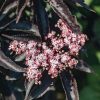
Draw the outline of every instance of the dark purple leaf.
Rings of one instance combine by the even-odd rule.
[[[5,68],[8,69],[9,69],[16,72],[24,72],[25,71],[24,68],[21,67],[15,63],[8,57],[0,50],[0,65]]]
[[[12,20],[5,24],[4,26],[0,27],[0,32],[6,28],[13,22],[16,20],[14,19],[12,19]]]
[[[0,74],[4,75],[2,76],[5,76],[6,81],[7,80],[9,80],[12,81],[17,79],[10,73],[12,72],[0,66]]]
[[[77,85],[75,80],[71,72],[69,71],[62,71],[64,72],[60,73],[60,76],[63,87],[66,95],[66,100],[68,99],[69,100],[79,100],[78,92],[77,87]]]
[[[8,0],[4,0],[4,1],[1,7],[0,8],[0,12],[1,12],[3,8],[7,1]]]
[[[24,60],[26,56],[25,52],[24,54],[23,52],[22,54],[17,56],[15,59],[16,62],[19,62]]]
[[[29,1],[30,0],[18,0],[17,15],[16,22],[17,24],[21,16],[23,11],[27,5]]]
[[[81,71],[87,72],[88,73],[92,73],[93,72],[91,67],[85,62],[83,60],[79,60],[78,65],[77,63],[76,69],[77,69]]]
[[[7,30],[12,31],[22,32],[29,33],[33,33],[35,35],[40,37],[40,34],[37,26],[36,25],[32,25],[31,22],[27,21],[20,21],[20,22],[16,24],[15,22],[11,23],[7,28]]]
[[[51,79],[50,76],[48,76],[47,72],[44,76],[43,74],[42,81],[41,85],[35,85],[32,87],[31,85],[32,88],[31,89],[29,88],[28,92],[26,90],[26,93],[28,93],[26,97],[25,100],[30,100],[38,98],[42,96],[46,93],[48,88],[48,87],[55,81]],[[29,84],[32,85],[34,84]],[[27,86],[27,88],[28,88],[28,87]],[[30,90],[30,93],[29,91]]]
[[[74,2],[83,3],[85,1],[83,0],[71,0]]]
[[[16,7],[17,5],[16,1],[12,1],[14,2],[9,2],[9,4],[4,7],[4,10],[3,8],[1,13],[0,11],[0,32],[3,30],[14,21],[15,21],[15,17],[14,19],[15,14],[11,17],[8,16],[13,12],[13,11]],[[9,0],[7,0],[7,1],[8,1]]]
[[[32,40],[39,42],[41,41],[41,38],[33,35],[32,33],[31,36],[29,35],[26,37],[25,35],[21,37],[22,36],[13,36],[5,34],[2,34],[2,38],[3,37],[10,40],[15,40],[22,41],[26,42]]]
[[[2,36],[6,38],[12,40],[16,40],[14,39],[21,41],[28,41],[30,40],[39,41],[37,42],[41,41],[41,37],[39,33],[38,27],[36,25],[32,25],[31,23],[26,21],[22,21],[16,24],[15,21],[13,22],[9,25],[7,27],[5,30],[5,32],[8,34],[1,34]]]
[[[44,38],[44,36],[48,34],[49,30],[48,16],[45,10],[45,7],[43,5],[43,0],[35,0],[34,4],[35,2],[35,8],[34,6],[35,12],[37,19],[36,19],[38,24],[39,30],[42,38]]]
[[[12,2],[3,9],[2,8],[2,12],[0,14],[0,21],[2,21],[12,9],[14,9],[17,5],[16,1]]]
[[[28,97],[32,88],[34,84],[34,80],[33,80],[29,82],[26,82],[25,86],[26,84],[26,90],[25,99],[23,100],[28,100]]]
[[[78,33],[82,30],[80,30],[80,26],[78,24],[76,19],[71,13],[68,7],[63,1],[64,0],[48,0],[49,3],[55,12],[56,14],[57,12],[57,15],[67,23],[72,30],[73,31],[77,33]]]
[[[94,12],[88,5],[84,3],[84,0],[72,0],[73,2],[78,3],[83,7],[90,11],[93,11]]]
[[[4,98],[4,100],[16,100],[16,98],[12,89],[9,82],[5,80],[4,76],[0,74],[0,90]]]

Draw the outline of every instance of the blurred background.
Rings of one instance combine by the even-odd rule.
[[[89,65],[91,65],[92,69],[93,67],[94,73],[95,74],[87,74],[86,77],[86,83],[80,91],[80,100],[100,100],[100,0],[85,0],[85,1],[90,7],[91,8],[97,13],[95,14],[93,14],[87,13],[87,19],[85,20],[80,19],[80,23],[83,23],[81,24],[82,26],[84,31],[87,33],[91,40],[89,40],[89,42],[87,46],[87,56],[89,57],[85,57],[84,60],[86,60]],[[79,82],[80,84],[81,86],[81,81]]]

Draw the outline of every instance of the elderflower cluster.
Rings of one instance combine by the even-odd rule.
[[[35,83],[36,84],[40,84],[41,82],[40,80],[42,76],[42,72],[45,70],[47,70],[49,75],[53,78],[57,77],[59,73],[68,68],[71,69],[77,65],[78,61],[77,59],[76,59],[79,53],[79,51],[84,45],[87,38],[87,36],[83,34],[80,33],[78,34],[73,33],[73,32],[66,23],[64,23],[60,18],[55,26],[59,31],[57,34],[54,30],[45,37],[45,42],[39,43],[32,40],[32,41],[25,42],[19,41],[15,41],[17,40],[12,41],[9,47],[9,49],[17,53],[15,54],[22,54],[20,53],[25,52],[26,54],[26,59],[25,57],[26,62],[25,63],[27,66],[25,75],[29,81],[34,79]]]

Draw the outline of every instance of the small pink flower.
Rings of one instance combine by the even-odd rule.
[[[72,59],[68,61],[68,66],[71,68],[73,68],[73,66],[76,66],[78,62],[79,61],[74,58],[72,58]]]
[[[35,47],[37,44],[35,41],[29,41],[27,44],[27,49],[29,49],[29,50]]]
[[[54,38],[55,34],[55,32],[53,30],[50,34],[49,32],[47,38],[51,38],[50,39]]]
[[[48,74],[52,76],[50,77],[53,78],[57,77],[59,72],[58,71],[56,68],[52,68],[52,67],[48,70]]]
[[[79,51],[81,48],[81,46],[77,44],[71,43],[73,44],[70,44],[69,48],[71,56],[72,55],[78,55]]]
[[[65,53],[61,55],[61,62],[66,64],[71,58],[68,53]]]
[[[87,39],[87,36],[83,34],[78,34],[78,42],[81,43],[79,44],[83,46],[85,43]]]
[[[14,40],[14,41],[10,43],[9,50],[16,51],[17,45],[18,47],[18,41]]]
[[[63,40],[61,39],[57,39],[55,38],[51,40],[52,42],[53,48],[57,50],[61,49],[64,45]]]
[[[42,74],[38,69],[34,69],[34,67],[29,67],[27,68],[26,69],[26,75],[25,73],[26,78],[30,81],[34,79],[35,83],[36,84],[40,84],[40,81],[39,81],[42,76]]]
[[[19,50],[20,48],[23,53],[26,49],[26,43],[20,41],[18,44]]]
[[[68,38],[69,37],[65,37],[64,40],[65,45],[68,46],[72,43],[71,42]]]

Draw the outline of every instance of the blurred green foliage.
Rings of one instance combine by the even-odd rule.
[[[84,86],[80,92],[80,100],[100,100],[100,0],[85,0],[85,1],[90,7],[91,8],[95,11],[98,17],[97,17],[92,20],[91,21],[91,22],[94,21],[92,27],[92,29],[88,29],[88,33],[89,31],[91,35],[91,31],[93,35],[91,39],[92,40],[89,40],[88,44],[86,48],[87,48],[87,53],[88,57],[84,57],[84,61],[85,59],[89,65],[90,64],[92,67],[94,71],[94,73],[92,74],[87,74],[87,85],[84,85]],[[88,23],[89,21],[87,20],[83,21],[85,20],[81,20],[81,17],[79,20],[82,25],[82,29],[84,30],[87,26],[85,25],[89,25]],[[92,17],[90,13],[90,16],[88,13],[87,16],[88,14],[87,18],[88,16]],[[86,30],[85,32],[87,32]],[[81,82],[80,83],[81,85]]]
[[[89,5],[89,7],[96,13],[93,13],[84,9],[81,7],[79,7],[77,11],[74,13],[77,17],[78,21],[83,32],[88,35],[89,39],[86,46],[85,45],[86,51],[86,55],[82,54],[81,55],[86,62],[90,65],[94,72],[95,73],[90,74],[82,72],[80,72],[76,71],[76,77],[79,91],[80,99],[81,100],[100,100],[100,0],[84,0],[87,5]],[[58,95],[63,95],[57,100],[64,100],[64,96],[62,93],[61,87],[58,83],[58,88],[60,88],[56,91],[59,92]],[[72,13],[74,9],[72,7]]]

